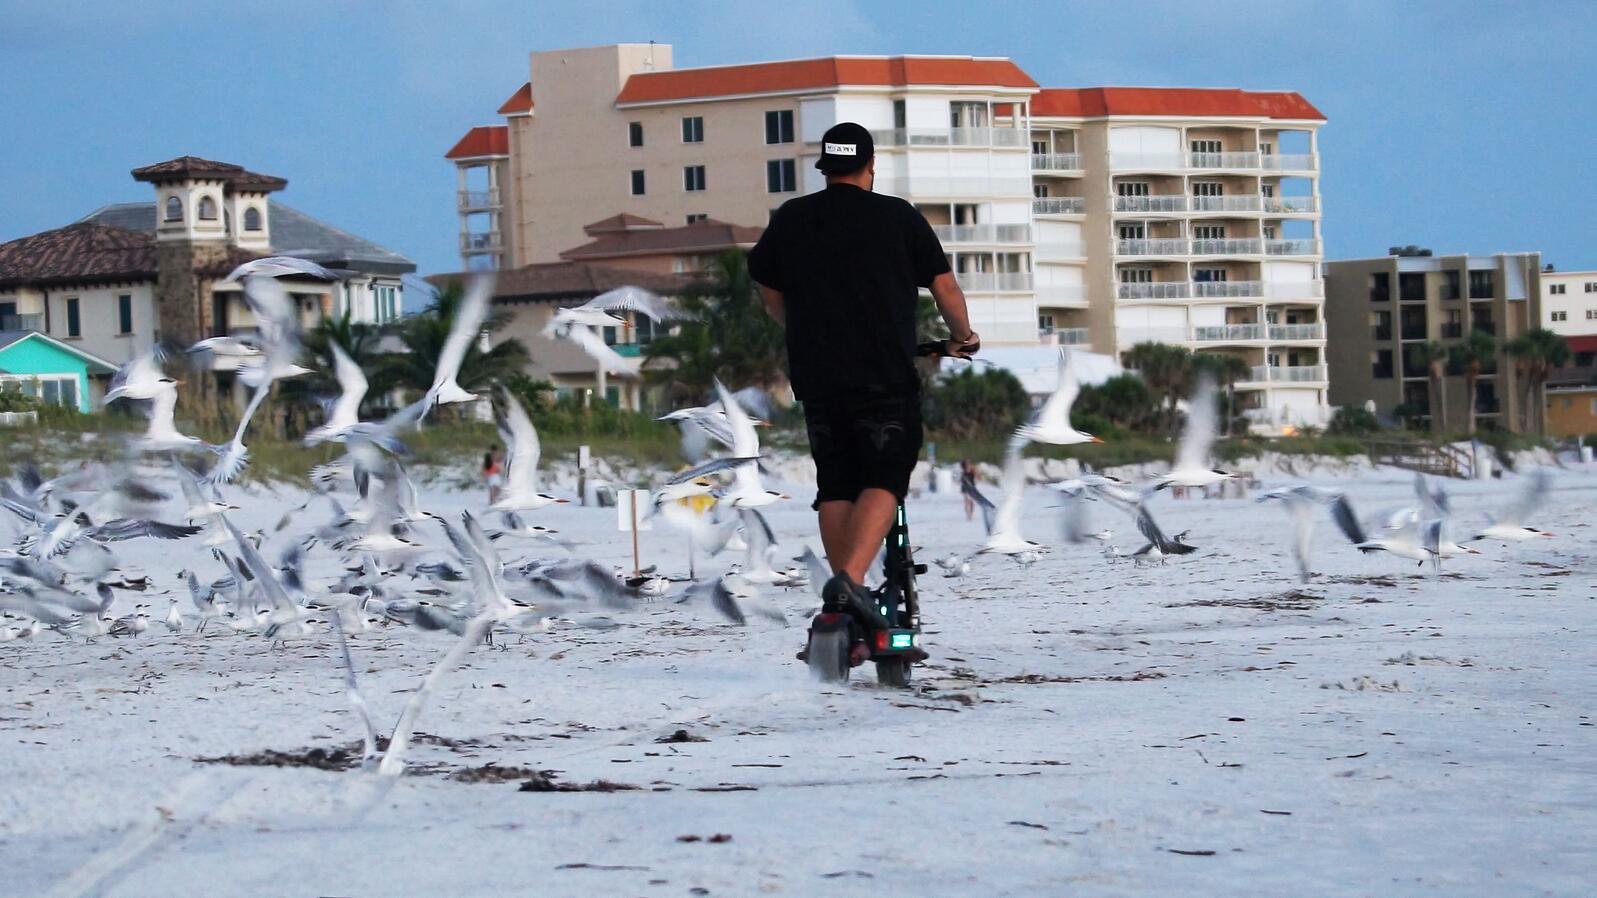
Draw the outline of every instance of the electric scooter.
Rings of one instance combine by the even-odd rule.
[[[927,572],[926,565],[914,562],[904,503],[899,503],[893,525],[886,536],[883,566],[885,578],[883,584],[870,594],[886,626],[845,610],[823,610],[812,619],[804,657],[811,672],[823,682],[847,682],[853,667],[867,660],[875,662],[878,682],[889,687],[908,688],[913,664],[927,657],[920,645],[921,625],[916,576]],[[917,355],[938,358],[945,354],[943,342],[930,342],[917,345]]]

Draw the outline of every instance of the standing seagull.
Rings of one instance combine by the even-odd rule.
[[[1186,420],[1175,463],[1170,470],[1156,479],[1152,486],[1153,491],[1172,486],[1199,488],[1212,485],[1232,478],[1235,474],[1210,466],[1211,449],[1217,433],[1217,414],[1216,389],[1213,379],[1206,374],[1201,377],[1194,395],[1188,401]]]
[[[1031,419],[1016,430],[1011,442],[1013,448],[1033,442],[1061,445],[1103,442],[1098,437],[1075,430],[1070,421],[1071,409],[1079,394],[1080,387],[1066,351],[1062,346],[1059,351],[1057,385],[1055,391]]]

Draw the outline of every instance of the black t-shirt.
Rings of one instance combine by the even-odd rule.
[[[846,401],[915,395],[920,385],[914,366],[917,289],[930,286],[934,278],[950,269],[940,243],[927,220],[907,201],[845,184],[832,184],[822,191],[787,201],[777,212],[748,258],[751,278],[784,294],[788,359],[793,390],[798,400]]]

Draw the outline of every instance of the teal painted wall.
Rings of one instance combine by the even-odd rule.
[[[0,350],[0,370],[19,375],[36,374],[74,374],[78,382],[79,412],[91,413],[87,362],[37,337],[30,337],[12,344]]]

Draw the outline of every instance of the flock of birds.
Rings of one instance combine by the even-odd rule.
[[[455,521],[422,507],[406,466],[406,435],[423,426],[435,407],[478,400],[458,382],[461,365],[485,322],[493,283],[487,274],[474,279],[458,305],[430,387],[419,400],[373,422],[359,416],[368,383],[359,366],[336,344],[328,346],[339,394],[324,401],[322,423],[304,435],[305,445],[338,445],[341,456],[308,472],[316,492],[269,527],[245,533],[233,520],[240,509],[223,493],[249,466],[249,427],[276,382],[306,374],[298,309],[280,277],[332,275],[303,259],[272,257],[249,262],[234,272],[257,323],[257,333],[205,339],[186,350],[191,365],[205,372],[230,369],[252,391],[230,440],[217,446],[180,432],[175,415],[180,381],[165,370],[169,357],[151,350],[118,371],[105,398],[146,404],[149,423],[118,462],[84,465],[49,479],[25,462],[0,487],[0,504],[18,530],[12,551],[0,552],[0,642],[31,638],[46,630],[86,638],[188,628],[257,634],[276,643],[322,631],[336,633],[350,701],[365,724],[367,759],[385,772],[398,772],[411,727],[434,683],[473,647],[505,635],[545,631],[558,621],[589,628],[614,628],[616,614],[664,600],[705,605],[738,624],[754,614],[782,622],[784,614],[760,587],[819,589],[832,572],[812,550],[785,560],[762,509],[788,497],[763,482],[758,392],[734,393],[716,381],[714,402],[664,416],[682,431],[684,451],[698,461],[657,488],[649,514],[690,537],[690,556],[742,551],[742,560],[717,576],[692,577],[684,588],[654,569],[630,572],[578,557],[575,544],[530,514],[569,501],[545,491],[539,479],[541,445],[531,418],[516,397],[501,389],[493,410],[508,453],[503,493],[484,510],[503,525],[495,528],[467,510]],[[1208,460],[1216,433],[1214,386],[1203,382],[1191,400],[1177,460],[1168,471],[1138,486],[1093,471],[1046,485],[1061,500],[1063,539],[1072,543],[1111,539],[1111,532],[1090,530],[1086,503],[1100,500],[1128,514],[1147,543],[1130,557],[1151,562],[1195,551],[1184,532],[1167,538],[1150,511],[1149,500],[1167,488],[1210,488],[1236,477]],[[1430,562],[1479,551],[1447,537],[1450,500],[1421,477],[1415,506],[1363,523],[1343,493],[1307,485],[1283,487],[1259,497],[1285,505],[1296,530],[1290,549],[1304,578],[1310,575],[1308,547],[1317,507],[1324,507],[1357,549]],[[359,692],[346,634],[390,625],[450,634],[458,639],[412,696],[379,763],[374,728]],[[1004,555],[1026,566],[1048,548],[1021,534],[1026,475],[1021,452],[1030,443],[1068,445],[1099,440],[1072,427],[1070,413],[1080,387],[1062,351],[1057,389],[1010,441],[996,506],[970,483],[966,493],[981,507],[988,536],[972,555]],[[625,288],[556,314],[546,334],[575,343],[606,369],[626,377],[637,368],[605,345],[596,328],[621,325],[623,312],[669,321],[680,313],[651,293]],[[186,569],[164,615],[142,600],[152,581],[122,564],[116,544],[135,539],[199,540],[217,567],[208,574]],[[1548,492],[1547,475],[1538,471],[1508,513],[1477,532],[1475,539],[1521,540],[1547,535],[1524,524]],[[335,555],[341,573],[331,582],[313,583],[304,571],[314,552]],[[955,555],[937,561],[948,577],[969,571],[970,557]],[[329,514],[319,523],[294,526],[317,501]],[[133,611],[112,615],[118,593],[134,593]]]
[[[1502,511],[1461,541],[1450,535],[1452,511],[1447,491],[1421,474],[1414,475],[1416,502],[1363,521],[1343,491],[1306,484],[1287,485],[1262,493],[1257,502],[1279,502],[1288,510],[1293,537],[1287,546],[1302,581],[1312,576],[1310,550],[1316,507],[1324,507],[1354,548],[1363,553],[1385,552],[1400,558],[1437,565],[1445,558],[1482,554],[1470,544],[1483,540],[1515,542],[1552,536],[1526,524],[1546,499],[1551,477],[1539,468],[1525,478],[1523,491]],[[1212,464],[1212,448],[1217,435],[1218,397],[1212,380],[1202,379],[1187,404],[1184,428],[1173,466],[1140,485],[1087,469],[1076,477],[1044,483],[1061,498],[1060,533],[1065,542],[1079,544],[1094,540],[1109,542],[1112,530],[1091,530],[1087,502],[1100,501],[1130,516],[1145,543],[1127,555],[1106,544],[1103,554],[1111,560],[1128,557],[1139,563],[1163,563],[1170,557],[1196,552],[1185,531],[1168,537],[1152,515],[1148,502],[1161,491],[1172,488],[1207,490],[1222,486],[1240,475]],[[1028,480],[1021,453],[1028,444],[1070,445],[1102,441],[1073,427],[1069,416],[1080,389],[1066,350],[1060,349],[1057,388],[1010,440],[1001,478],[1002,495],[996,505],[970,480],[960,484],[965,494],[981,511],[988,538],[974,553],[1004,555],[1027,567],[1049,548],[1022,535],[1022,505]],[[969,557],[954,554],[936,560],[946,576],[957,577],[969,572]]]

